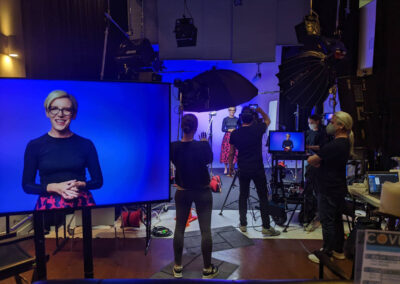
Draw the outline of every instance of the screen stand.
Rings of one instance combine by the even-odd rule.
[[[145,254],[146,256],[150,247],[151,239],[151,203],[146,203],[146,220],[145,224],[146,226],[146,241],[145,250]]]
[[[36,266],[37,280],[46,280],[47,276],[46,263],[45,242],[44,231],[44,212],[38,211],[33,212],[34,220],[34,240],[35,246]]]
[[[83,237],[83,246],[84,268],[84,277],[87,278],[94,278],[93,265],[92,242],[92,231],[91,212],[91,208],[89,207],[85,207],[83,208],[82,209],[82,215]]]

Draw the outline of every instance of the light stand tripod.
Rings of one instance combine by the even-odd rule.
[[[304,172],[304,159],[306,159],[305,155],[300,154],[298,155],[273,155],[272,160],[272,179],[270,185],[271,185],[273,200],[277,203],[283,203],[285,210],[285,217],[277,219],[279,217],[273,216],[274,221],[279,225],[283,225],[287,219],[286,213],[292,212],[291,213],[290,217],[283,231],[286,232],[296,211],[300,205],[304,205],[304,190],[296,196],[291,196],[291,192],[286,192],[284,187],[283,178],[278,168],[278,160],[296,160],[301,160],[302,168]],[[304,176],[302,172],[301,178],[302,177],[299,188],[304,188]],[[294,209],[289,209],[287,205],[292,204],[296,205]]]
[[[238,177],[239,173],[240,172],[236,171],[229,189],[226,197],[224,201],[220,212],[219,215],[223,216],[223,210],[233,204],[237,202],[239,201],[237,200],[235,200],[231,202],[228,204],[226,204],[230,194],[233,188],[238,186],[235,183]],[[255,213],[254,207],[252,205],[259,202],[259,199],[250,194],[248,200],[247,199],[248,204],[248,208],[250,208],[253,220],[256,221],[257,219]],[[250,190],[254,188],[255,187],[250,187]],[[254,201],[250,201],[250,197],[252,200]]]
[[[209,113],[209,123],[208,128],[206,132],[206,133],[209,138],[209,143],[212,150],[212,140],[213,136],[212,132],[213,120],[217,113],[215,112],[217,111],[213,111]],[[213,176],[213,172],[212,163],[210,165],[210,175]]]
[[[130,40],[129,36],[118,24],[111,16],[110,13],[110,0],[108,0],[107,3],[107,12],[104,13],[107,19],[106,27],[105,32],[103,48],[102,63],[101,69],[100,80],[103,80],[104,78],[105,67],[107,51],[108,42],[108,38],[110,26],[110,22],[114,24],[128,40]]]

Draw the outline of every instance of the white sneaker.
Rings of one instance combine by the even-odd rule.
[[[332,251],[332,255],[335,259],[342,260],[346,259],[344,252],[340,253],[335,251]]]
[[[319,264],[320,262],[319,258],[313,253],[312,253],[308,255],[308,259],[314,263],[315,263]],[[320,248],[319,251],[323,251],[323,248]]]
[[[211,265],[210,269],[203,269],[203,272],[202,279],[211,279],[215,277],[219,272],[219,271],[218,267],[212,264]]]
[[[272,227],[268,228],[269,229],[265,228],[262,228],[262,234],[265,236],[277,236],[281,234],[281,232],[277,230],[276,230]]]
[[[319,264],[320,262],[319,258],[313,253],[312,253],[308,255],[308,259],[314,263]]]
[[[181,278],[183,277],[182,270],[183,272],[183,268],[182,266],[178,267],[174,266],[173,269],[173,276],[176,278]]]
[[[239,225],[239,228],[241,232],[247,232],[247,226],[245,226]]]

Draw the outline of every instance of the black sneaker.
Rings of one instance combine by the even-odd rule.
[[[178,268],[174,266],[173,267],[173,276],[176,278],[182,278],[183,274],[182,276],[183,267],[182,266]]]
[[[212,264],[211,263],[211,268],[210,270],[206,269],[203,269],[203,272],[202,279],[211,279],[215,277],[219,272],[218,267],[217,267]]]

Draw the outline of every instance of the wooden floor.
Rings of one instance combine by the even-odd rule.
[[[229,278],[234,279],[318,279],[318,265],[310,262],[307,258],[307,253],[300,242],[310,251],[320,248],[323,242],[315,240],[294,240],[254,239],[255,245],[223,251],[213,253],[213,257],[240,265],[239,269]],[[172,239],[152,239],[151,246],[148,256],[144,256],[145,239],[93,239],[94,271],[95,278],[149,278],[173,260]],[[82,244],[81,239],[69,240],[64,248],[55,255],[51,255],[55,247],[55,239],[46,239],[46,250],[50,257],[47,267],[47,279],[66,279],[83,278],[83,269]],[[33,241],[26,241],[20,245],[33,255],[34,251]],[[350,260],[339,261],[341,266],[350,276],[351,266]],[[336,279],[328,271],[325,279]],[[15,283],[13,279],[8,279],[0,282],[1,283]],[[32,272],[22,274],[27,279],[31,278]]]

